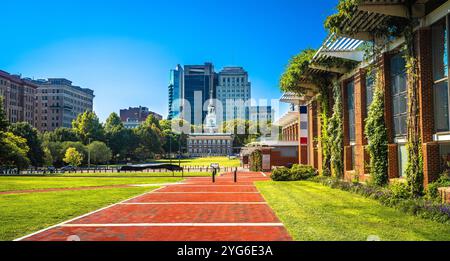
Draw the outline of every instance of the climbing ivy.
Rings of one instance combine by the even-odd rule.
[[[329,121],[328,132],[330,135],[329,139],[330,149],[330,155],[331,171],[333,176],[337,178],[342,178],[344,175],[343,152],[343,113],[342,94],[340,86],[338,81],[334,79],[333,84],[333,95],[334,99],[333,112],[332,116]]]
[[[249,160],[250,160],[250,170],[256,172],[263,171],[262,164],[262,152],[259,150],[255,150],[255,151],[251,153]]]
[[[297,55],[290,59],[289,63],[285,71],[282,75],[280,81],[280,86],[282,91],[288,92],[292,92],[296,93],[300,95],[305,93],[305,89],[301,88],[300,83],[305,79],[311,80],[312,79],[311,75],[306,74],[310,64],[311,59],[315,56],[316,50],[312,49],[305,49]]]
[[[328,131],[330,116],[330,110],[329,106],[330,102],[330,99],[326,83],[322,83],[320,93],[318,99],[320,106],[320,111],[321,133],[319,139],[320,145],[322,152],[322,168],[319,173],[324,176],[331,176],[331,169],[330,160],[331,156],[330,145],[330,134]]]
[[[418,196],[422,195],[424,190],[423,183],[424,179],[423,170],[422,143],[420,136],[421,130],[419,124],[419,116],[418,71],[418,63],[417,59],[414,55],[414,46],[413,21],[411,21],[410,26],[407,27],[404,33],[406,42],[404,54],[404,58],[406,62],[407,84],[407,98],[408,102],[407,125],[407,143],[406,145],[408,158],[406,170],[406,175],[409,189],[413,196]]]
[[[368,140],[367,150],[370,156],[370,172],[373,183],[380,186],[386,185],[388,182],[388,139],[387,130],[385,122],[385,115],[384,92],[385,92],[382,80],[382,74],[379,69],[375,74],[374,89],[373,100],[369,108],[367,117],[365,121],[365,134]]]

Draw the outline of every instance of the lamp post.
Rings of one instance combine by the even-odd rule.
[[[91,138],[89,138],[88,141],[88,169],[90,169],[90,162],[91,154],[90,150]]]
[[[170,132],[169,139],[169,154],[170,164],[172,164],[172,132]]]

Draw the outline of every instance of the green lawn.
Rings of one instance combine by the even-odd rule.
[[[105,172],[89,173],[70,173],[46,175],[48,176],[52,176],[75,177],[179,177],[177,178],[186,177],[199,177],[210,176],[212,172],[189,172],[185,171],[183,174],[180,172],[173,172],[175,173],[169,172],[121,172],[119,173],[115,172],[113,173],[109,172],[103,173]]]
[[[450,226],[410,215],[388,207],[382,206],[379,202],[351,193],[326,187],[316,183],[306,182],[258,182],[257,187],[261,192],[287,228],[296,241],[365,241],[371,235],[375,235],[384,241],[450,240]]]
[[[79,177],[0,177],[0,191],[31,190],[36,189],[59,188],[73,188],[82,187],[105,186],[117,185],[152,184],[157,184],[177,182],[183,180],[180,178],[161,178],[125,177],[121,178],[121,177]]]
[[[71,191],[44,193],[37,193],[5,195],[0,195],[0,241],[12,240],[40,230],[59,223],[121,201],[157,188],[155,187],[147,187],[145,188],[131,188],[109,189],[82,191]]]
[[[182,159],[181,161],[181,165],[184,166],[210,166],[212,162],[213,163],[218,163],[222,167],[239,167],[240,165],[240,161],[239,159],[235,159],[231,160],[226,157],[206,157],[204,158],[186,159]],[[156,162],[161,162],[166,163],[171,161],[169,160],[161,160]],[[173,164],[178,164],[178,160],[172,160]]]

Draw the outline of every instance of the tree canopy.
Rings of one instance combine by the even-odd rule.
[[[86,111],[78,116],[73,122],[72,125],[74,130],[84,144],[88,144],[90,139],[94,141],[96,140],[103,141],[104,139],[104,131],[103,127],[95,113],[90,111]]]

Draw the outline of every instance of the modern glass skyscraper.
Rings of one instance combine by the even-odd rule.
[[[183,115],[184,119],[192,124],[201,125],[204,121],[207,115],[207,111],[204,106],[207,106],[206,101],[211,98],[215,98],[215,93],[216,75],[214,71],[214,67],[212,63],[206,63],[203,65],[188,65],[184,66],[184,90],[183,92],[184,102],[190,104],[183,104]]]
[[[182,109],[182,105],[181,101],[183,98],[184,75],[184,71],[181,65],[177,65],[176,68],[170,71],[170,80],[168,89],[169,91],[169,111],[168,118],[169,120],[173,119],[180,118],[180,114]]]

